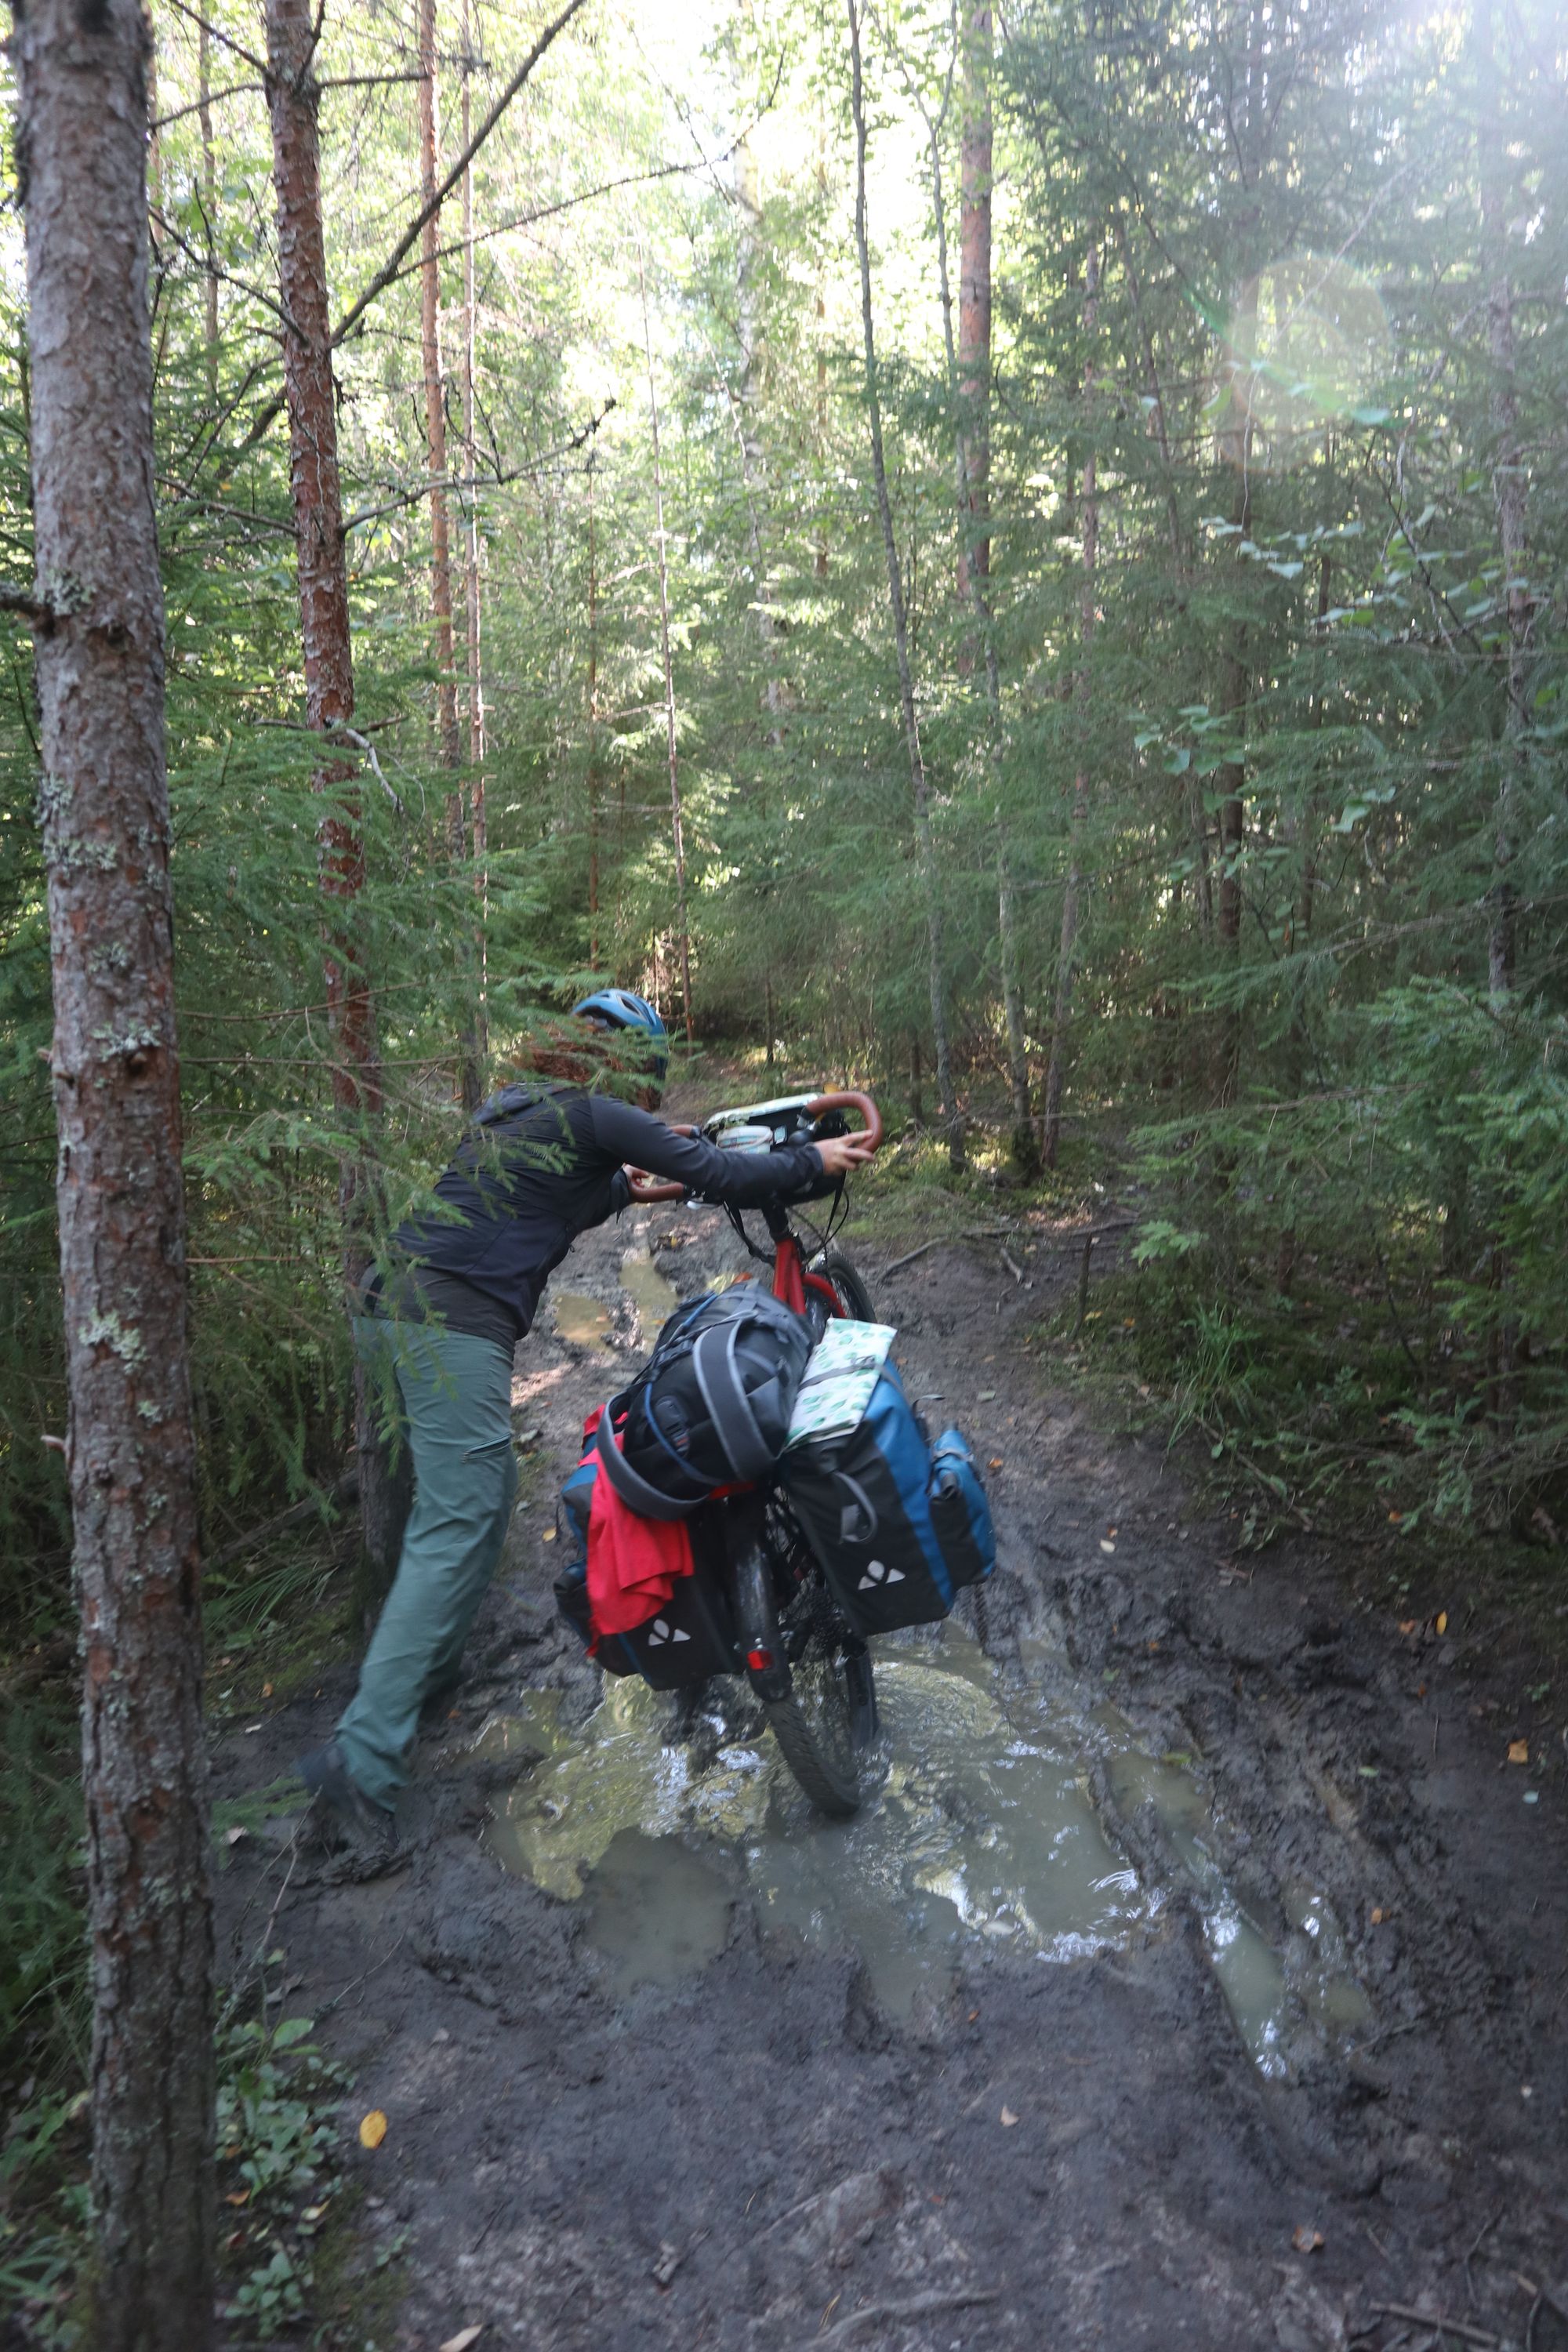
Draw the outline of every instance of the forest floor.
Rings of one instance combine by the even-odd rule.
[[[457,2343],[549,2352],[874,2347],[881,2352],[1038,2352],[1042,2346],[1268,2347],[1568,2347],[1568,1853],[1564,1757],[1508,1761],[1518,1668],[1477,1631],[1400,1624],[1355,1550],[1305,1538],[1238,1559],[1233,1526],[1193,1503],[1157,1440],[1112,1431],[1052,1382],[1047,1331],[1077,1273],[1042,1223],[1009,1243],[1022,1283],[986,1242],[941,1246],[889,1274],[907,1241],[857,1247],[914,1395],[938,1396],[987,1459],[1001,1551],[979,1647],[972,1618],[884,1645],[887,1746],[881,1787],[847,1829],[811,1817],[741,1713],[671,1745],[667,1703],[601,1685],[552,1614],[554,1495],[589,1409],[620,1381],[658,1323],[660,1275],[686,1295],[739,1259],[716,1212],[633,1214],[577,1245],[518,1361],[513,1403],[533,1465],[455,1709],[421,1749],[395,1870],[375,1878],[289,1844],[286,1817],[233,1837],[220,1879],[220,1963],[242,1977],[259,1945],[280,1953],[281,2014],[310,2016],[355,2084],[341,2121],[353,2201],[342,2345],[420,2352]],[[216,1794],[243,1801],[326,1734],[353,1679],[343,1658],[220,1737]],[[374,2150],[354,2131],[367,2110],[388,2119]]]

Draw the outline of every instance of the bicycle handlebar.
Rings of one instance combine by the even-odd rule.
[[[876,1103],[869,1096],[858,1090],[843,1090],[813,1097],[805,1107],[805,1116],[815,1120],[836,1109],[858,1111],[865,1122],[865,1139],[874,1152],[883,1140],[883,1123]],[[686,1188],[679,1182],[629,1175],[630,1200],[642,1205],[683,1200],[687,1197]],[[688,1123],[673,1126],[673,1132],[694,1135],[700,1130]]]
[[[879,1148],[883,1139],[883,1124],[879,1111],[874,1100],[865,1093],[855,1089],[830,1093],[816,1097],[806,1105],[806,1114],[815,1121],[832,1110],[852,1109],[858,1111],[865,1122],[865,1139],[873,1152]]]

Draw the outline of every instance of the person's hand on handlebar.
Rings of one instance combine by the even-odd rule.
[[[874,1157],[873,1148],[864,1132],[816,1140],[814,1147],[820,1156],[825,1175],[843,1179]]]

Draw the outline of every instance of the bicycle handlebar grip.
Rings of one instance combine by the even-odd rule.
[[[830,1093],[816,1097],[805,1106],[808,1118],[816,1119],[833,1110],[854,1110],[859,1113],[865,1123],[865,1139],[873,1151],[879,1149],[883,1139],[883,1125],[880,1114],[873,1099],[863,1092],[851,1090]]]
[[[682,1201],[687,1197],[686,1189],[679,1181],[638,1178],[626,1169],[630,1197],[632,1202],[649,1203]],[[671,1123],[672,1132],[694,1136],[699,1130],[691,1123]]]

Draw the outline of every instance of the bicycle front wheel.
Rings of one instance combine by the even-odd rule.
[[[848,1259],[836,1252],[829,1252],[810,1265],[810,1273],[829,1284],[842,1316],[849,1319],[874,1322],[878,1317],[866,1282]],[[807,1314],[815,1340],[820,1338],[833,1312],[822,1292],[809,1286],[806,1294]]]
[[[790,1773],[812,1805],[832,1819],[850,1819],[859,1808],[861,1792],[854,1706],[846,1659],[818,1654],[793,1665],[791,1696],[766,1704],[766,1717]]]

